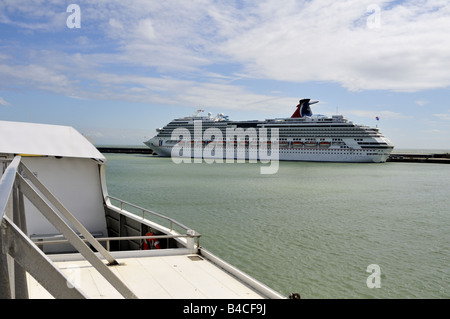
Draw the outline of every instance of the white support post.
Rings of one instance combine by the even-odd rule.
[[[90,233],[67,209],[34,175],[22,162],[20,167],[24,172],[33,185],[42,193],[44,197],[48,199],[51,203],[75,228],[109,263],[109,265],[117,265],[117,262],[111,255]]]
[[[6,216],[2,221],[1,226],[3,245],[5,251],[5,255],[9,255],[28,272],[51,294],[56,298],[67,298],[72,299],[87,298],[84,294],[74,287],[70,289],[67,284],[68,280],[59,269],[57,269],[44,253],[36,247],[32,241],[12,222]],[[14,297],[19,297],[24,296],[25,292],[16,291]]]
[[[81,239],[67,224],[53,209],[32,187],[21,175],[17,174],[17,176],[22,192],[39,211],[46,217],[49,222],[53,224],[78,252],[85,257],[88,262],[124,297],[134,299],[138,298],[94,253]]]

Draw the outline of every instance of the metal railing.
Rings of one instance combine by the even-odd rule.
[[[194,249],[194,243],[191,239],[196,239],[195,245],[200,248],[200,240],[201,234],[179,222],[169,217],[139,206],[120,199],[109,195],[105,196],[105,200],[109,209],[114,208],[120,209],[121,213],[127,212],[141,218],[142,222],[145,224],[153,221],[148,218],[156,217],[161,219],[168,223],[167,229],[171,232],[175,231],[174,226],[178,226],[182,231],[185,231],[186,235],[178,234],[153,236],[156,238],[187,238],[186,246],[190,249]],[[128,237],[121,236],[117,237],[110,237],[110,240],[125,240],[133,238],[136,239],[141,239],[146,236],[140,236]],[[119,203],[118,207],[112,204],[108,204],[108,200],[110,201],[113,200]],[[125,209],[129,207],[136,210],[134,213]],[[109,246],[109,241],[107,241],[107,250]],[[99,238],[100,241],[105,239]],[[159,222],[158,225],[162,225]]]
[[[124,298],[137,298],[135,294],[107,267],[119,264],[110,253],[110,245],[112,241],[155,239],[186,238],[186,249],[195,249],[195,238],[199,248],[199,239],[201,235],[184,225],[168,217],[111,196],[105,198],[109,210],[113,209],[121,215],[125,216],[124,207],[136,209],[142,213],[142,223],[151,226],[153,222],[146,218],[147,216],[158,217],[168,222],[170,230],[176,232],[169,235],[116,237],[95,238],[87,230],[41,182],[21,161],[21,156],[17,156],[12,160],[2,158],[2,163],[8,163],[1,177],[0,187],[0,298],[28,298],[28,292],[26,276],[27,272],[32,276],[51,294],[57,298],[86,298],[85,294],[76,287],[68,288],[66,276],[61,272],[43,252],[43,245],[64,243],[72,245]],[[26,233],[26,221],[24,197],[60,232],[62,240],[46,240],[46,238],[34,238],[34,242]],[[179,234],[174,230],[174,226],[178,226],[187,233]],[[93,252],[95,250],[108,261],[107,265]],[[109,200],[117,201],[120,207],[114,206]],[[73,229],[65,222],[67,221],[72,225]],[[99,242],[106,242],[106,247]]]
[[[137,236],[115,237],[105,237],[95,238],[99,242],[106,242],[106,250],[110,252],[110,243],[113,241],[126,241],[133,240],[156,239],[169,239],[184,238],[191,239],[196,238],[197,240],[196,244],[199,248],[199,239],[201,235],[197,233],[195,234],[191,234],[181,235],[183,234],[175,235],[165,235],[143,236]],[[66,239],[48,240],[44,240],[40,238],[33,238],[33,241],[37,246],[42,248],[45,245],[62,244],[66,244],[70,242]],[[194,248],[188,242],[187,248]],[[85,242],[89,241],[86,239],[80,239]]]
[[[192,229],[173,219],[168,217],[152,211],[138,206],[134,204],[127,202],[115,197],[108,195],[104,198],[119,202],[120,206],[116,206],[122,211],[124,211],[124,205],[131,207],[138,210],[142,215],[142,220],[146,219],[145,213],[146,214],[152,215],[167,221],[169,222],[169,227],[170,231],[173,231],[173,226],[176,225],[178,226],[187,232],[193,232],[193,230]],[[195,232],[196,236],[200,236],[201,235]]]
[[[28,298],[28,292],[26,276],[27,272],[32,276],[51,294],[57,298],[86,298],[85,294],[76,287],[69,288],[67,285],[68,279],[49,259],[26,234],[26,222],[24,200],[24,195],[38,210],[103,277],[125,298],[137,298],[135,294],[107,267],[118,263],[105,249],[31,172],[21,161],[21,156],[16,156],[3,173],[0,183],[0,219],[1,223],[0,236],[0,298]],[[105,265],[89,246],[82,241],[75,231],[71,229],[61,216],[68,220],[78,233],[82,234],[88,241],[102,256],[108,260],[109,264]],[[27,176],[26,180],[21,174]]]

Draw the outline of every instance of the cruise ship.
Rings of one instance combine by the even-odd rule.
[[[312,113],[311,105],[319,102],[308,99],[301,99],[294,112],[290,118],[281,118],[261,120],[233,121],[221,113],[214,117],[210,113],[206,116],[200,116],[203,110],[199,110],[192,116],[175,119],[162,128],[157,129],[157,135],[144,143],[159,156],[172,157],[209,158],[222,159],[229,158],[251,160],[261,160],[268,154],[277,154],[278,160],[289,161],[348,162],[357,162],[378,163],[386,161],[394,147],[392,143],[380,133],[379,128],[355,124],[342,115],[326,116]]]

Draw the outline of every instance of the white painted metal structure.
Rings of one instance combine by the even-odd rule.
[[[1,222],[0,239],[0,298],[228,298],[284,298],[281,295],[205,250],[199,244],[200,234],[169,218],[109,196],[105,184],[105,157],[80,134],[71,127],[0,121],[0,218]],[[141,250],[144,239],[159,239],[161,249]]]

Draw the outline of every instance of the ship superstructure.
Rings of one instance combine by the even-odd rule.
[[[278,160],[299,161],[347,162],[385,162],[393,149],[393,144],[381,134],[378,128],[355,124],[342,115],[325,116],[312,114],[311,105],[319,102],[308,99],[301,99],[292,117],[262,120],[232,121],[222,113],[213,118],[210,112],[208,116],[200,116],[202,109],[192,116],[175,119],[162,128],[157,129],[157,135],[144,143],[160,156],[204,157],[225,158],[231,156],[235,158],[243,157],[247,159],[260,159],[261,150],[269,152],[278,152]]]

